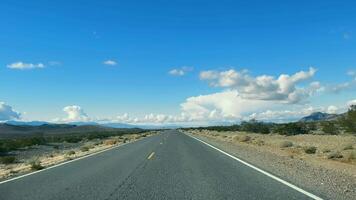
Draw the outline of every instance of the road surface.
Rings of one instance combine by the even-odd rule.
[[[207,200],[230,199],[269,199],[273,200],[282,199],[312,199],[300,192],[267,176],[192,138],[175,130],[171,130],[89,157],[8,182],[0,184],[0,200],[7,200],[92,200],[141,199],[145,200],[176,199],[198,199]]]

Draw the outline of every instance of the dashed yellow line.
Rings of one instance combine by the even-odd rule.
[[[154,157],[155,152],[152,152],[148,157],[147,159],[149,160],[152,159],[153,155]]]

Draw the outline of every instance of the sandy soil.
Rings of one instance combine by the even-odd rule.
[[[220,132],[201,130],[184,131],[201,139],[259,167],[274,174],[303,188],[308,188],[310,191],[327,199],[355,199],[356,193],[356,153],[354,148],[356,148],[356,136],[309,135],[286,136],[278,135],[265,135],[249,133],[235,132]]]
[[[132,134],[114,137],[109,138],[101,140],[97,139],[97,140],[88,141],[72,144],[55,144],[36,146],[18,151],[11,152],[16,158],[18,162],[11,164],[0,164],[0,180],[4,180],[33,171],[32,164],[34,162],[39,164],[45,168],[56,164],[88,155],[97,152],[101,151],[118,146],[124,143],[136,141],[142,137],[147,137],[156,134],[156,132],[150,132],[143,134]]]

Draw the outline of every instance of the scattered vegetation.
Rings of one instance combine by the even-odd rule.
[[[44,168],[39,161],[31,161],[30,163],[32,171],[33,170],[40,170],[44,169]]]
[[[347,113],[343,114],[336,120],[315,122],[301,122],[279,123],[269,123],[261,122],[256,120],[244,121],[239,124],[228,126],[213,126],[207,127],[187,128],[184,129],[188,130],[192,129],[197,130],[202,130],[204,129],[214,131],[235,131],[257,133],[263,134],[267,134],[271,133],[290,136],[290,135],[309,134],[314,134],[318,130],[324,134],[335,135],[345,133],[356,134],[356,105],[352,105],[349,109]]]
[[[69,133],[61,134],[32,134],[32,135],[13,138],[0,139],[0,155],[15,150],[26,148],[37,145],[46,145],[56,143],[61,143],[65,142],[72,143],[77,143],[82,141],[86,141],[98,139],[103,139],[115,136],[121,136],[127,134],[143,134],[148,130],[136,129],[122,129],[122,130],[102,132]],[[58,150],[59,146],[58,145],[54,145],[53,148]]]
[[[72,151],[69,151],[65,154],[69,156],[76,154],[75,153],[75,151],[71,150]]]
[[[315,146],[306,146],[308,147],[304,147],[303,149],[305,153],[310,154],[315,154],[317,149]]]
[[[0,158],[0,163],[5,164],[10,164],[15,163],[16,159],[16,157],[12,156],[3,156],[1,157]]]
[[[81,146],[81,151],[84,152],[89,151],[90,148],[87,146],[83,146],[82,148]]]
[[[286,148],[294,146],[292,145],[294,144],[290,141],[284,141],[280,143],[280,147],[282,148]]]
[[[345,162],[351,162],[351,161],[356,159],[356,152],[355,151],[351,151],[351,152],[346,153],[344,159]]]
[[[242,142],[247,142],[251,140],[251,137],[246,135],[241,135],[243,136],[239,137],[239,141]]]
[[[343,158],[343,155],[338,151],[336,151],[331,153],[326,157],[329,159],[336,159]]]
[[[349,150],[353,149],[353,144],[349,143],[351,144],[348,144],[344,145],[343,150]]]

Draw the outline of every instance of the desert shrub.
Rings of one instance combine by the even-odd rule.
[[[72,150],[70,151],[69,151],[65,154],[69,156],[71,155],[74,155],[75,153],[76,152]]]
[[[123,143],[127,143],[128,141],[127,137],[126,139],[125,137],[123,140]]]
[[[310,154],[315,154],[317,149],[315,146],[306,146],[308,147],[304,147],[303,149],[305,153]]]
[[[256,120],[251,120],[247,122],[245,121],[241,122],[240,128],[238,128],[242,131],[257,133],[266,134],[270,133],[270,126],[272,125],[262,122],[260,122]]]
[[[16,157],[12,156],[2,156],[4,157],[0,157],[0,163],[5,164],[11,164],[15,162],[16,161]]]
[[[90,148],[88,146],[84,146],[80,148],[82,152],[90,151],[89,150]]]
[[[243,135],[239,137],[239,141],[242,142],[247,142],[251,140],[251,137],[246,135]]]
[[[40,170],[44,169],[44,168],[39,161],[34,161],[30,162],[30,163],[32,171],[33,170]]]
[[[336,126],[335,127],[335,122],[328,121],[324,121],[320,123],[321,127],[321,130],[326,134],[331,134],[333,135],[338,134],[338,130]]]
[[[296,123],[291,123],[281,124],[275,125],[274,130],[274,132],[278,133],[282,135],[290,135],[307,134],[308,132],[308,130],[305,124],[306,123],[302,123],[298,122]]]
[[[322,148],[322,153],[328,153],[332,151],[328,148],[324,148],[323,150]]]
[[[342,116],[339,120],[340,125],[342,126],[345,131],[351,133],[356,134],[356,105],[351,105],[349,109],[345,116]]]
[[[279,146],[282,148],[292,147],[293,145],[294,144],[290,141],[285,141],[281,142]]]
[[[117,143],[117,140],[113,139],[109,139],[111,140],[105,140],[104,143],[106,145],[113,145]]]
[[[343,155],[338,151],[336,151],[331,153],[326,157],[329,159],[334,159],[343,158]]]
[[[349,150],[353,149],[353,144],[349,143],[351,144],[346,144],[343,146],[343,150]]]
[[[254,143],[259,146],[263,146],[265,143],[263,140],[259,139],[257,139]]]
[[[346,162],[351,162],[351,161],[356,159],[356,152],[354,151],[352,151],[345,154],[345,158],[344,156]]]

